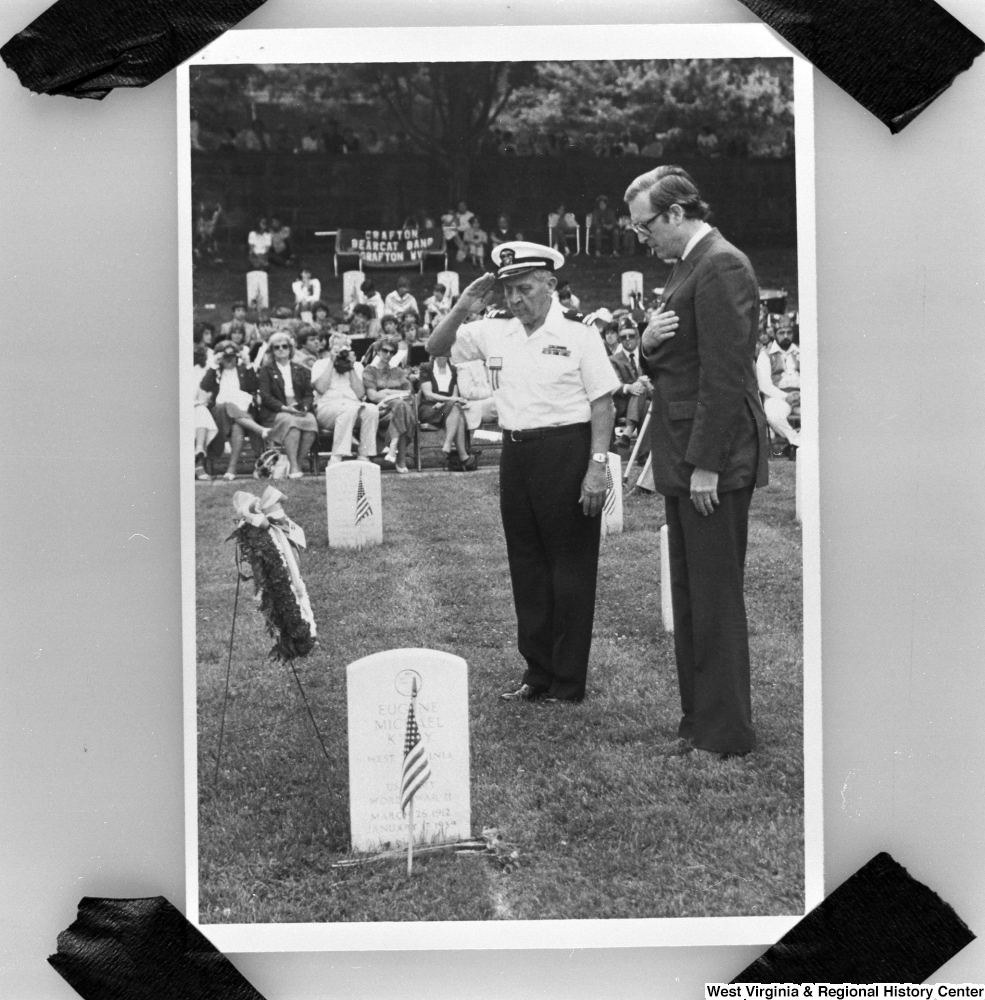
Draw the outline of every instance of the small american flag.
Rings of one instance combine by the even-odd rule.
[[[401,782],[401,807],[403,814],[417,791],[431,776],[427,754],[416,721],[414,710],[414,703],[412,699],[408,715],[404,748],[404,758]]]
[[[365,519],[371,516],[373,512],[366,493],[363,483],[362,475],[360,471],[357,488],[356,501],[356,515],[355,524],[357,526]]]
[[[612,477],[610,464],[606,462],[606,499],[604,505],[604,513],[611,515],[615,509],[616,501],[615,486]]]

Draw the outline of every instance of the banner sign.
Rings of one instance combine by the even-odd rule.
[[[390,230],[370,230],[340,229],[336,237],[335,254],[358,256],[363,264],[379,267],[398,267],[417,266],[427,255],[442,255],[446,252],[442,228],[429,228],[423,229],[411,228]]]

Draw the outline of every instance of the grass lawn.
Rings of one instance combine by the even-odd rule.
[[[643,273],[644,287],[648,290],[664,284],[670,269],[657,258],[646,256],[596,258],[581,255],[568,258],[558,277],[568,278],[585,314],[603,306],[613,309],[620,305],[621,273],[626,270],[638,270]],[[246,298],[245,273],[247,269],[245,254],[232,248],[224,248],[225,265],[204,264],[196,267],[194,279],[195,319],[218,323],[231,317],[231,303]],[[749,255],[762,288],[785,288],[789,291],[788,309],[796,309],[798,300],[797,258],[796,247],[741,247]],[[341,313],[343,279],[333,277],[333,258],[330,244],[314,244],[300,256],[322,283],[322,298],[335,313]],[[430,260],[423,275],[415,270],[372,270],[367,272],[384,296],[395,287],[398,276],[407,276],[411,282],[411,290],[423,310],[423,301],[432,292],[439,266]],[[291,283],[296,277],[296,268],[271,268],[269,274],[270,304],[272,308],[283,305],[294,307]],[[462,288],[480,274],[475,268],[452,261],[450,267],[459,271]]]
[[[658,531],[664,520],[662,499],[641,493],[627,499],[624,534],[604,539],[588,696],[582,705],[502,705],[496,696],[521,676],[494,468],[467,475],[383,476],[384,545],[361,553],[328,550],[322,477],[284,485],[288,514],[306,529],[309,546],[301,564],[319,627],[320,644],[298,668],[332,759],[323,756],[288,668],[265,659],[270,643],[259,613],[241,592],[222,760],[217,784],[214,772],[234,590],[231,495],[237,487],[261,492],[254,481],[196,485],[199,758],[200,918],[205,923],[664,917],[794,914],[803,910],[802,611],[800,527],[794,522],[794,464],[773,460],[770,486],[756,493],[752,509],[746,585],[753,658],[753,711],[761,749],[747,758],[725,761],[698,753],[682,758],[656,758],[651,748],[675,736],[679,704],[671,638],[660,627]],[[416,859],[412,880],[398,860],[333,870],[330,863],[349,855],[345,665],[374,651],[417,646],[449,650],[469,662],[472,828],[496,840],[496,855],[438,855]]]

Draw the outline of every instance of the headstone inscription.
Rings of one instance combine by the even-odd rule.
[[[348,736],[351,839],[352,850],[366,852],[400,848],[408,843],[408,821],[401,809],[400,792],[407,719],[415,679],[417,684],[415,718],[426,749],[431,775],[414,797],[414,844],[451,843],[471,837],[467,661],[450,653],[426,649],[400,649],[376,653],[347,665]]]
[[[361,548],[382,543],[382,519],[381,476],[379,467],[371,462],[359,460],[331,465],[326,469],[326,500],[329,546],[335,548]]]

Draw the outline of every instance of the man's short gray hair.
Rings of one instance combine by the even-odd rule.
[[[502,280],[505,283],[509,281],[532,276],[536,276],[543,282],[552,278],[556,280],[557,276],[555,272],[547,268],[536,268],[536,269],[519,273],[519,274],[506,275]]]

